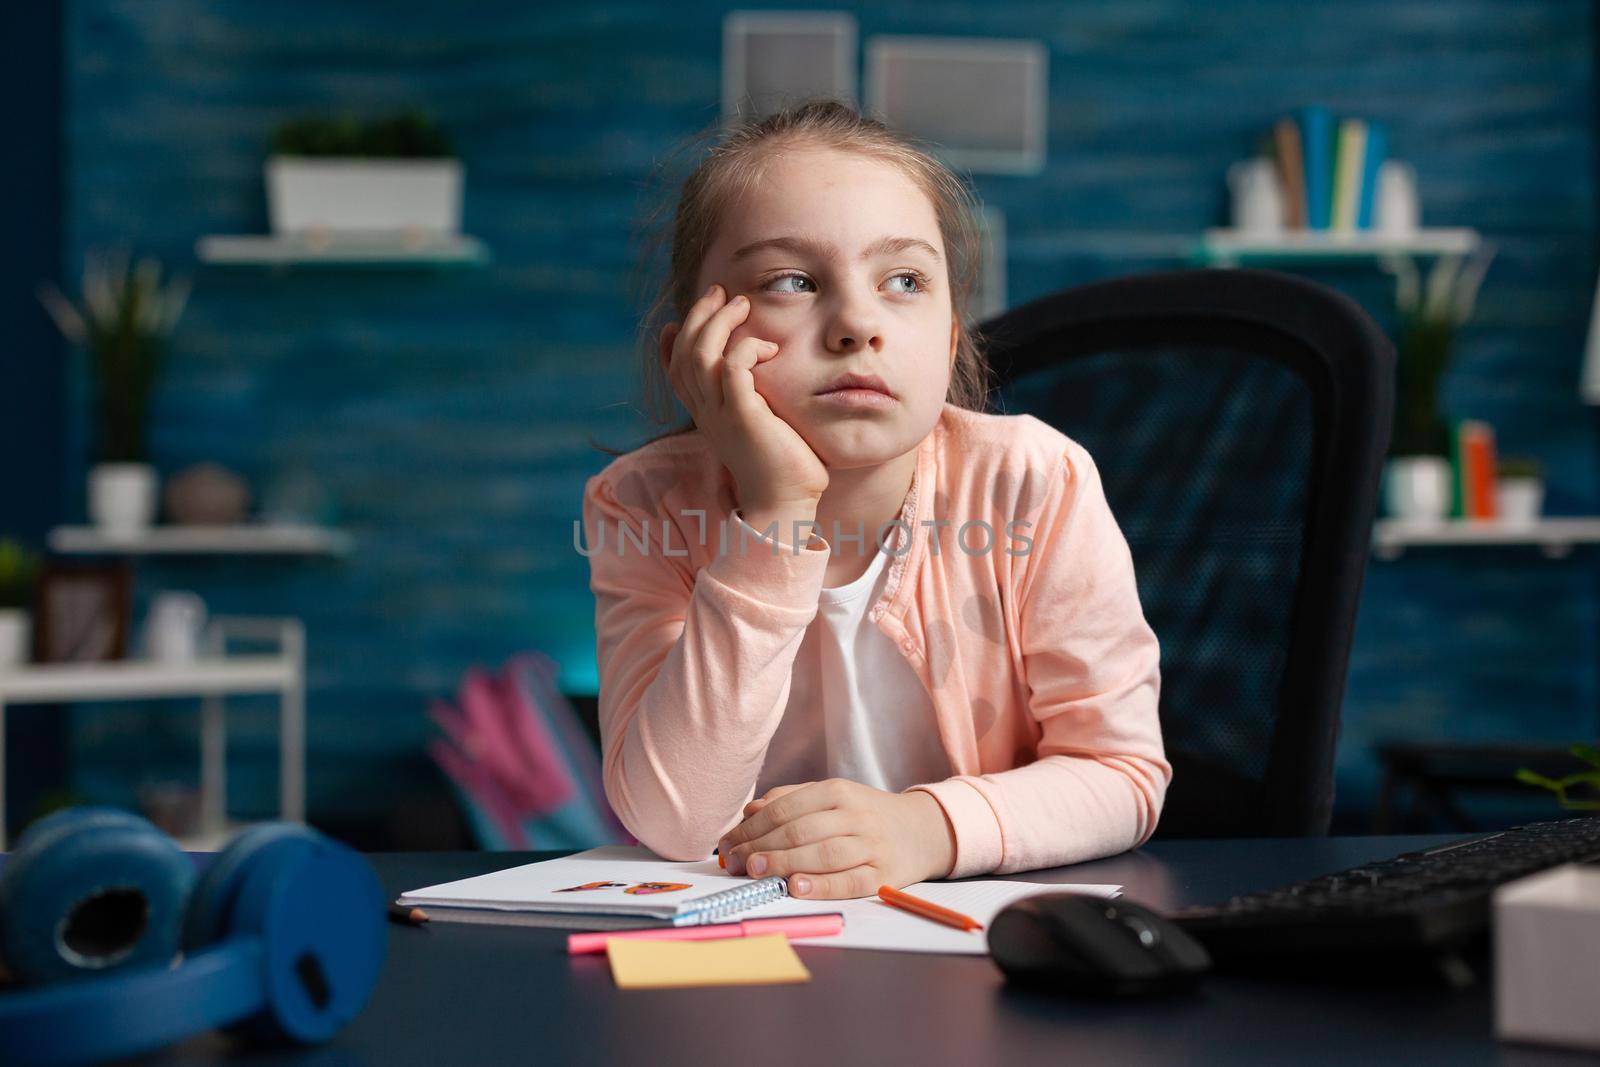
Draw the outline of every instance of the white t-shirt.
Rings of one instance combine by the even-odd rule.
[[[890,555],[877,548],[867,571],[846,585],[821,589],[817,613],[804,634],[793,665],[790,690],[784,714],[768,748],[754,794],[757,798],[773,787],[840,777],[892,792],[950,777],[953,772],[940,740],[933,706],[925,687],[894,643],[865,615],[884,592]],[[753,545],[760,534],[734,510],[733,521],[746,529]],[[738,543],[733,530],[729,544]]]

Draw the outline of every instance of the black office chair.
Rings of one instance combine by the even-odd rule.
[[[1364,311],[1341,293],[1288,275],[1256,270],[1188,270],[1101,281],[1048,296],[989,320],[979,327],[1000,384],[998,410],[1033,414],[1085,446],[1099,467],[1108,500],[1132,550],[1144,612],[1162,644],[1161,722],[1174,776],[1157,833],[1164,837],[1326,834],[1332,811],[1334,753],[1351,639],[1393,412],[1393,345]]]

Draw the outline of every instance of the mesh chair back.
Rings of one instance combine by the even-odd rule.
[[[1325,834],[1333,805],[1333,758],[1349,650],[1392,413],[1393,349],[1385,335],[1355,303],[1330,289],[1286,275],[1256,270],[1190,270],[1111,280],[1067,290],[1007,312],[980,327],[1000,384],[999,409],[1033,414],[1085,446],[1101,471],[1106,494],[1134,556],[1142,605],[1162,645],[1161,722],[1174,777],[1158,832],[1162,837]]]

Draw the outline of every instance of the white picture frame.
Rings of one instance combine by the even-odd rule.
[[[1034,174],[1043,170],[1047,150],[1048,50],[1037,40],[910,36],[874,36],[867,41],[865,80],[868,112],[898,130],[933,143],[944,162],[974,172]]]
[[[750,118],[762,118],[786,105],[817,98],[835,99],[854,107],[857,103],[857,22],[846,12],[732,11],[723,20],[722,121],[729,126]]]
[[[982,256],[977,285],[970,304],[974,324],[980,323],[1006,310],[1009,305],[1007,296],[1005,215],[999,209],[985,205],[981,209],[978,221],[982,231]]]
[[[1582,402],[1593,405],[1600,404],[1600,281],[1597,281],[1588,328],[1580,382],[1580,395]]]

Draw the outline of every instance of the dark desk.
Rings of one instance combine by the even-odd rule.
[[[1489,989],[1351,989],[1213,976],[1194,994],[1168,1000],[1101,1002],[1061,999],[1010,989],[989,958],[797,947],[814,978],[804,985],[627,992],[614,988],[604,956],[568,959],[564,931],[434,924],[416,928],[392,925],[385,972],[368,1009],[329,1045],[302,1053],[226,1058],[227,1041],[214,1036],[196,1038],[144,1063],[315,1063],[372,1065],[541,1064],[758,1065],[1060,1063],[1355,1063],[1528,1064],[1594,1062],[1576,1054],[1494,1042]],[[1019,877],[1036,881],[1120,883],[1130,898],[1164,909],[1343,868],[1449,838],[1364,838],[1155,843],[1137,853]],[[374,854],[371,858],[391,893],[555,855],[551,853]]]

